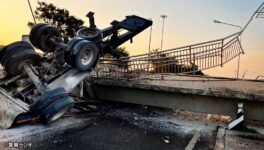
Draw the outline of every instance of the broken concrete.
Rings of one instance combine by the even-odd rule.
[[[262,115],[264,112],[264,82],[260,81],[246,80],[239,80],[227,78],[218,78],[195,76],[197,77],[189,76],[166,76],[164,80],[146,79],[129,81],[131,80],[116,80],[93,78],[88,80],[92,86],[86,87],[89,97],[104,101],[115,101],[129,103],[146,105],[191,111],[194,112],[232,116],[237,114],[237,105],[243,101],[244,105],[245,120],[264,120],[264,116]]]
[[[144,90],[151,90],[169,92],[175,92],[185,94],[208,96],[239,99],[243,100],[244,99],[249,100],[264,101],[264,81],[256,80],[241,80],[230,78],[222,78],[199,76],[178,76],[172,75],[174,76],[165,76],[163,81],[159,79],[125,80],[120,80],[104,79],[88,80],[97,84],[117,86],[133,88],[136,88]]]

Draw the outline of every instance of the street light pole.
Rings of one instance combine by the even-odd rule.
[[[214,20],[214,23],[222,24],[235,27],[240,28],[242,34],[243,28],[241,26],[228,23],[223,22],[218,20]],[[239,53],[238,60],[238,64],[237,69],[236,78],[239,78],[240,62],[240,55]],[[240,41],[241,43],[241,38]]]
[[[165,20],[167,17],[167,15],[161,15],[161,17],[163,20],[162,31],[161,44],[161,52],[163,49],[163,42],[164,32],[164,28]]]
[[[149,48],[148,46],[149,54],[151,52],[151,48],[152,36],[152,26],[151,24],[150,30],[149,43]],[[152,20],[151,17],[150,20]]]
[[[150,61],[149,63],[150,59],[151,48],[152,36],[152,26],[154,25],[151,25],[150,30],[149,43],[149,48],[148,46],[149,53],[148,51],[149,55],[148,53],[149,56],[148,61],[148,67],[147,68],[149,72],[150,68]],[[151,17],[150,20],[152,20]]]
[[[163,52],[163,44],[164,32],[164,28],[165,20],[167,17],[167,15],[161,15],[161,17],[163,21],[162,24],[163,22],[162,27],[162,31],[161,44],[161,55]],[[162,63],[161,66],[162,64],[161,71],[162,75],[161,79],[164,79],[163,72],[163,59],[162,61],[161,59]]]
[[[214,23],[222,24],[231,26],[240,28],[242,32],[243,28],[241,26],[228,23],[223,22],[218,20],[214,20]]]

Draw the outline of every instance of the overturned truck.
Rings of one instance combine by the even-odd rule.
[[[36,24],[32,29],[29,36],[30,42],[22,41],[15,42],[3,48],[0,53],[0,62],[3,68],[0,83],[0,126],[3,128],[10,128],[18,118],[24,115],[31,115],[38,116],[43,124],[50,124],[58,119],[73,107],[76,102],[69,94],[73,89],[89,76],[97,64],[99,58],[106,54],[110,54],[116,57],[120,57],[116,50],[117,47],[129,40],[147,28],[152,25],[152,21],[134,15],[126,17],[123,21],[113,21],[110,27],[101,30],[96,27],[93,12],[89,12],[87,16],[89,19],[90,27],[80,29],[77,33],[75,38],[71,39],[68,43],[64,43],[59,30],[55,27],[44,23]],[[40,55],[34,50],[34,47],[41,50],[44,54]],[[122,29],[126,30],[126,33],[119,34]]]

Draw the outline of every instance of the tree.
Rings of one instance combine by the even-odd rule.
[[[178,60],[177,61],[176,56],[169,56],[168,54],[160,52],[159,49],[153,49],[151,54],[150,55],[150,61],[153,67],[153,69],[151,72],[155,73],[159,73],[163,72],[164,73],[178,73],[193,72],[193,70],[196,75],[202,75],[204,74],[200,71],[198,71],[198,66],[194,64],[186,65],[180,64]]]
[[[56,6],[50,3],[48,4],[45,2],[41,2],[39,1],[36,9],[34,12],[36,19],[36,20],[55,26],[59,29],[62,34],[64,38],[65,43],[66,42],[70,39],[68,38],[73,38],[78,30],[83,27],[84,21],[75,17],[71,15],[70,14],[68,10],[59,8]],[[35,24],[32,22],[28,22],[28,26],[31,27]]]
[[[127,47],[118,47],[116,50],[117,55],[118,53],[119,58],[124,57],[128,57],[130,54],[126,48]]]
[[[126,57],[128,57],[130,54],[126,48],[127,47],[117,47],[119,48],[115,49],[113,54],[107,53],[108,54],[104,54],[103,58],[106,59],[110,59],[114,58],[118,59]]]
[[[128,60],[129,60],[128,56],[130,55],[126,48],[127,47],[119,47],[116,49],[116,53],[118,53],[118,55],[119,55],[121,59],[118,60],[118,65],[119,67],[127,69],[128,67]]]
[[[4,45],[0,45],[0,52],[4,47]]]
[[[115,58],[117,59],[117,63],[116,66],[118,66],[120,68],[126,68],[127,70],[128,66],[128,63],[129,57],[128,57],[130,54],[126,48],[127,47],[118,47],[115,51],[113,55],[108,54],[104,55],[104,59],[110,59]]]
[[[2,50],[5,46],[6,45],[1,45],[0,43],[0,53]]]

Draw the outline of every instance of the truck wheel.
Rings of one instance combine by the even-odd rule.
[[[27,42],[23,41],[19,41],[12,43],[4,47],[0,52],[0,60],[1,64],[3,62],[4,64],[3,60],[11,54],[17,51],[20,51],[22,49],[28,49],[32,48],[31,44]]]
[[[46,108],[55,101],[60,98],[67,97],[68,95],[64,88],[56,88],[58,89],[51,90],[43,94],[43,95],[40,100],[39,100],[31,106],[31,110],[37,114],[39,114]]]
[[[38,64],[41,60],[41,57],[37,54],[33,48],[29,43],[27,44],[24,42],[16,42],[12,44],[11,44],[6,47],[5,48],[3,53],[4,53],[1,59],[1,63],[2,65],[5,69],[8,74],[12,76],[15,76],[23,72],[22,67],[26,64],[30,64],[34,65]],[[22,43],[21,45],[19,44]]]
[[[37,48],[43,51],[44,52],[52,52],[56,50],[57,45],[50,41],[50,37],[54,37],[59,40],[62,41],[62,37],[60,31],[56,27],[46,24],[36,24],[38,25],[34,26],[30,33],[30,40],[33,45]]]
[[[67,47],[64,54],[64,58],[67,63],[68,64],[72,66],[73,66],[73,63],[71,59],[71,52],[73,47],[79,42],[85,39],[78,37],[76,37],[72,39],[67,45]]]
[[[36,36],[36,32],[40,29],[39,28],[45,25],[48,25],[44,23],[40,23],[35,25],[34,25],[30,32],[29,37],[29,39],[32,45],[37,48],[39,49],[38,45],[38,41]]]
[[[58,99],[51,104],[45,109],[42,112],[40,116],[41,121],[45,124],[48,125],[54,122],[64,115],[64,114],[72,108],[74,104],[74,100],[71,97],[67,96],[68,97],[63,97]]]

